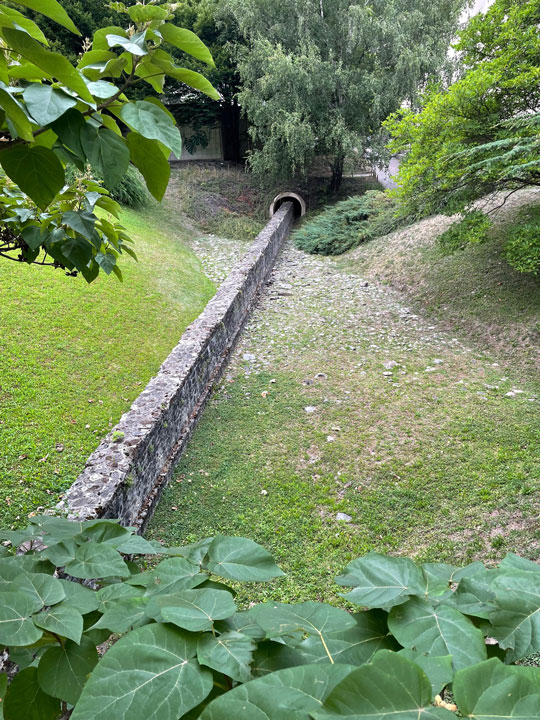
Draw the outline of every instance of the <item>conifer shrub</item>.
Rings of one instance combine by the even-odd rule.
[[[504,255],[509,264],[518,271],[524,273],[530,273],[536,275],[540,275],[540,208],[529,209],[527,221],[517,223],[510,228],[508,239],[505,245],[504,251]]]
[[[387,234],[396,228],[399,222],[395,212],[395,205],[393,200],[383,192],[373,190],[327,207],[313,219],[307,221],[294,233],[293,238],[296,247],[311,254],[339,255],[375,237]]]

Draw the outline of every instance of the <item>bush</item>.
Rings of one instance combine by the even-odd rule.
[[[531,273],[537,276],[540,272],[540,208],[535,208],[528,211],[529,219],[526,223],[516,223],[509,231],[509,236],[504,249],[504,255],[509,264],[518,271],[524,273]]]
[[[540,566],[510,553],[497,568],[488,569],[478,561],[461,569],[440,563],[415,564],[411,559],[388,557],[374,552],[351,562],[336,582],[350,590],[342,596],[357,609],[355,613],[319,602],[251,604],[248,610],[237,609],[233,590],[223,581],[264,582],[283,575],[266,550],[248,539],[217,535],[183,547],[168,548],[145,540],[112,520],[73,522],[50,516],[37,516],[27,530],[0,533],[13,547],[0,547],[0,641],[9,651],[8,674],[0,676],[0,695],[5,720],[70,718],[74,720],[223,720],[262,717],[272,720],[336,720],[348,718],[456,718],[454,711],[465,717],[536,718],[540,707],[540,668],[512,665],[540,650]],[[456,705],[448,701],[450,688]]]
[[[492,226],[491,222],[487,216],[482,212],[478,210],[473,210],[463,214],[460,220],[455,222],[445,231],[439,236],[438,241],[441,248],[444,254],[452,254],[458,250],[463,249],[470,243],[478,243],[485,242],[489,237],[488,233]]]
[[[387,234],[396,228],[399,222],[396,216],[394,203],[387,194],[379,191],[371,190],[360,196],[350,198],[328,207],[314,218],[305,222],[293,235],[294,244],[300,249],[313,254],[339,255],[375,237]]]

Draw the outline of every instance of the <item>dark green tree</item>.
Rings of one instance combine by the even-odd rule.
[[[304,176],[315,157],[325,156],[332,171],[331,190],[340,186],[345,158],[363,156],[372,151],[383,120],[406,100],[413,102],[419,89],[435,76],[443,64],[465,0],[367,0],[363,2],[348,0],[280,0],[270,3],[265,0],[227,0],[225,4],[236,20],[247,48],[238,47],[239,67],[242,84],[239,100],[248,117],[255,148],[249,159],[251,169],[263,176]]]

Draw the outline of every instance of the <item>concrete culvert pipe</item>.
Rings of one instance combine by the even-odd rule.
[[[303,198],[299,194],[288,191],[278,194],[272,201],[269,211],[270,217],[272,217],[284,202],[293,202],[296,217],[302,217],[306,211],[306,204]]]

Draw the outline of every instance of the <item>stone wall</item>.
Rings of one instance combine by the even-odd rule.
[[[163,489],[169,480],[174,466],[182,453],[215,382],[219,378],[260,289],[265,282],[294,220],[293,203],[284,203],[258,236],[243,259],[236,265],[202,313],[187,329],[156,375],[88,460],[84,470],[68,491],[60,506],[71,516],[86,519],[101,517],[119,518],[122,524],[142,528],[149,519]]]

